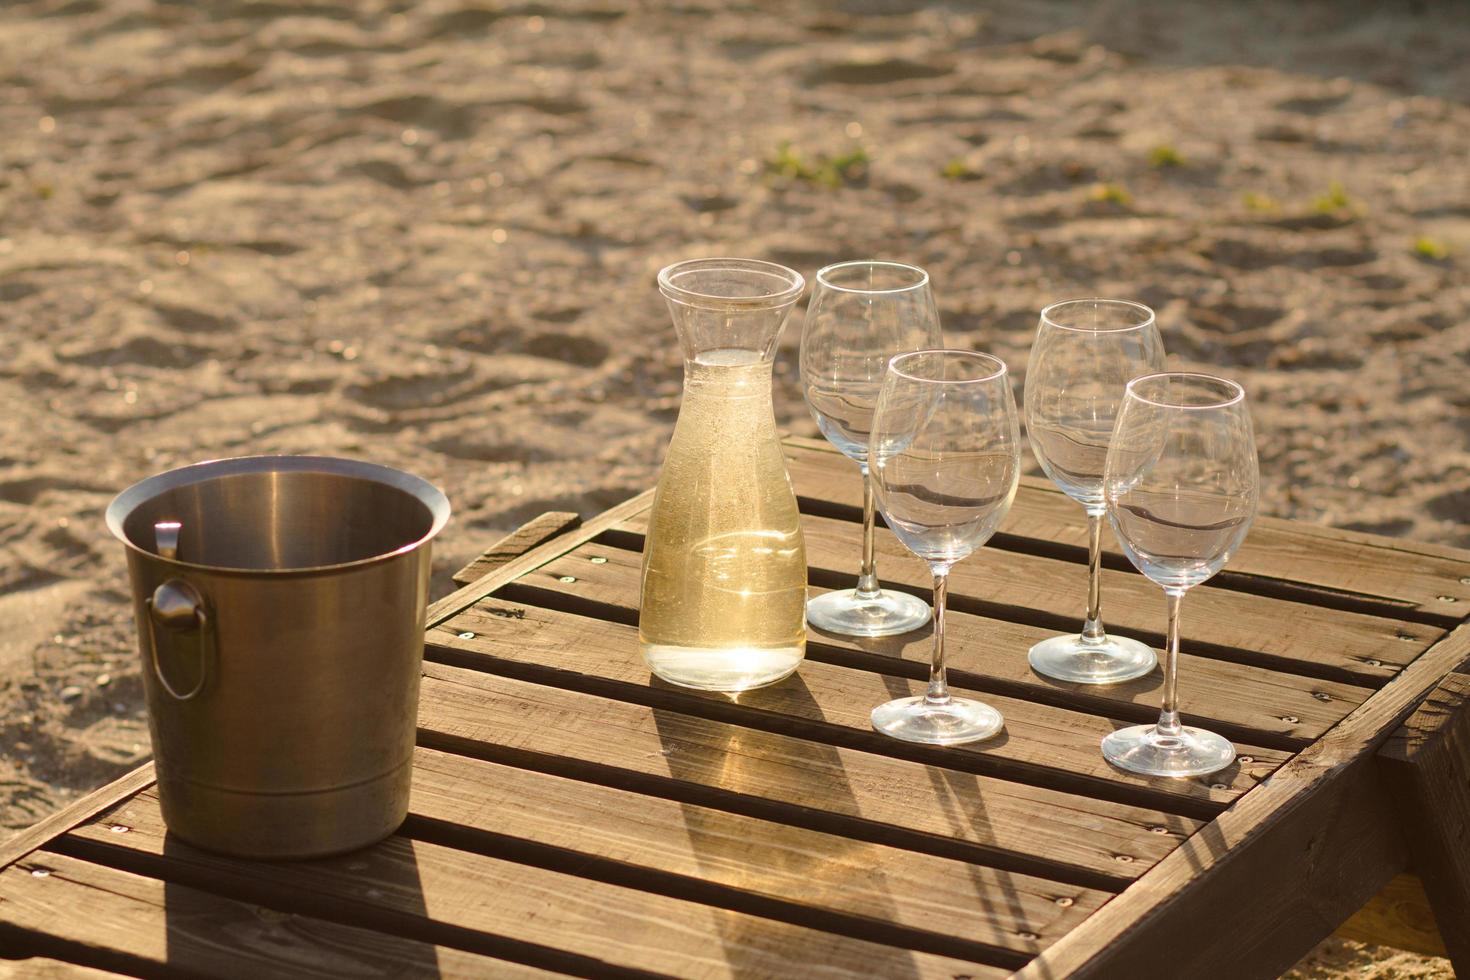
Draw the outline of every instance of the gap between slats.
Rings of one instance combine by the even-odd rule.
[[[838,746],[975,775],[982,775],[1127,805],[1140,806],[1208,822],[1229,804],[1166,792],[1146,786],[1112,781],[979,752],[961,752],[896,740],[879,734],[768,711],[754,711],[732,702],[689,695],[673,689],[642,685],[563,670],[553,666],[523,663],[427,642],[425,659],[451,666],[486,672],[552,688],[572,691],[829,745]],[[517,586],[501,590],[508,600],[534,591],[538,598],[559,598],[558,594]],[[552,609],[543,601],[535,604]]]
[[[1372,690],[1198,657],[1186,650],[1181,668],[1188,680],[1184,709],[1191,722],[1213,727],[1219,719],[1252,745],[1275,745],[1275,738],[1306,742],[1322,735]],[[1138,681],[1102,687],[1058,684],[1038,678],[1027,663],[1025,649],[1050,631],[956,611],[951,614],[950,671],[983,678],[982,685],[991,695],[1013,689],[1027,705],[1057,707],[1085,715],[1118,718],[1152,721],[1157,713],[1159,673]],[[522,577],[517,584],[611,607],[605,613],[593,605],[568,607],[577,616],[634,628],[638,605],[640,555],[591,541]],[[809,631],[809,663],[829,663],[866,668],[865,673],[924,680],[929,669],[930,630],[868,641]],[[516,604],[491,597],[460,616],[523,618]],[[625,661],[634,656],[631,638],[609,654]],[[543,661],[561,664],[554,649],[544,650]],[[535,602],[518,604],[526,609],[556,614]],[[1123,705],[1123,713],[1109,711],[1109,704]],[[1252,738],[1252,732],[1267,733],[1267,739]],[[506,659],[528,659],[514,654]]]
[[[963,937],[955,926],[940,933],[912,923],[892,923],[861,912],[751,892],[739,887],[575,850],[433,816],[434,804],[416,807],[397,837],[422,841],[446,852],[472,854],[710,907],[719,908],[833,936],[883,944],[895,949],[956,958],[1011,970],[1027,963],[1036,952]],[[157,853],[164,832],[155,789],[148,789],[87,822],[52,847],[57,852],[104,867],[196,888],[232,901],[245,901],[359,927],[366,923],[356,885],[343,885],[338,867],[318,889],[269,880],[272,866],[310,875],[310,862],[274,864],[217,857],[182,844],[185,853]],[[452,931],[465,928],[474,936],[488,935],[483,924],[439,923],[442,928],[405,928],[403,914],[416,921],[429,914],[374,906],[377,926],[384,934],[474,952],[494,949],[495,955],[545,965],[539,944],[531,944],[534,955],[511,957],[509,945],[526,940],[496,935],[494,944],[462,941],[466,934]],[[1033,880],[1027,887],[1049,904],[1057,893],[1081,909],[1098,907],[1100,895],[1084,897],[1065,885],[1049,880]],[[441,795],[453,792],[453,780],[446,776],[434,784]],[[473,768],[450,768],[455,778],[474,778]],[[435,860],[432,850],[418,854],[418,863]],[[415,764],[420,773],[430,763],[421,753]],[[118,836],[114,823],[126,825],[132,833]],[[368,876],[360,883],[365,890],[378,879]],[[956,863],[952,872],[966,878],[963,865]],[[341,898],[347,911],[335,914]],[[350,854],[329,860],[348,861]],[[222,873],[210,874],[210,864]]]
[[[951,666],[947,672],[953,686],[1110,719],[1144,723],[1157,720],[1157,707],[1112,699],[1072,689],[1056,689],[1010,682],[979,673]],[[637,610],[567,593],[555,592],[517,581],[498,589],[495,598],[637,627]],[[823,642],[818,634],[808,634],[805,657],[814,661],[887,676],[898,676],[913,680],[927,680],[929,668],[919,662],[835,646]],[[1267,731],[1213,717],[1199,716],[1199,722],[1233,741],[1286,752],[1297,752],[1311,743],[1309,738]],[[824,588],[831,588],[813,572],[812,582]]]
[[[602,882],[815,929],[832,934],[873,941],[900,948],[963,959],[1018,970],[1034,957],[1017,951],[931,932],[921,932],[886,922],[759,895],[710,882],[425,817],[410,815],[399,831],[402,836]]]
[[[420,727],[416,744],[443,752],[747,816],[867,842],[899,848],[1116,894],[1132,882],[1130,877],[1099,874],[1092,870],[958,839],[740,793],[736,791],[514,747]]]
[[[39,887],[65,889],[64,897],[47,896],[30,905],[24,893],[12,897],[11,916],[30,919],[26,925],[0,923],[0,935],[13,928],[29,950],[138,976],[234,976],[265,970],[266,974],[349,975],[340,959],[332,963],[332,950],[351,949],[358,972],[376,965],[379,971],[438,977],[440,968],[455,976],[484,976],[493,968],[521,978],[532,971],[517,969],[511,957],[480,954],[445,944],[429,943],[389,930],[371,930],[326,906],[320,914],[235,895],[221,895],[205,876],[156,874],[125,857],[112,863],[86,857],[85,840],[59,837],[48,849],[33,852],[17,864],[21,876],[44,871]],[[590,977],[614,975],[641,978],[655,975],[640,971],[610,971],[597,960],[547,948],[544,958],[560,964],[536,969]],[[37,903],[68,917],[51,928],[37,917]],[[281,936],[272,936],[274,916],[296,916]],[[176,937],[170,915],[179,915]]]
[[[64,963],[69,967],[81,967],[134,977],[146,977],[158,975],[157,966],[143,958],[106,948],[88,945],[17,927],[0,920],[0,966],[8,965],[19,971],[24,971],[28,960],[47,959]],[[17,972],[16,976],[26,976],[24,972]]]
[[[724,886],[426,817],[410,814],[395,836],[607,884],[745,914],[910,951],[930,953],[1015,970],[1034,958],[1024,952],[760,896]],[[421,916],[332,893],[274,886],[245,874],[221,875],[152,853],[72,834],[53,842],[52,851],[92,863],[204,891],[224,898],[394,935],[403,938],[586,976],[655,976],[562,950],[432,918],[427,911]]]
[[[1108,894],[781,824],[421,748],[416,751],[414,796],[405,835],[509,860],[784,921],[797,921],[831,932],[871,939],[870,925],[890,932],[901,948],[926,949],[945,955],[974,956],[973,946],[998,952],[1009,960],[1025,960],[1062,935],[1109,898]]]
[[[648,980],[660,974],[611,965],[595,958],[412,915],[363,901],[318,895],[306,890],[275,888],[246,874],[231,875],[225,888],[220,875],[154,854],[69,835],[52,842],[52,851],[83,861],[204,892],[222,899],[252,904],[284,913],[304,915],[341,925],[360,928],[434,946],[443,946],[587,978],[606,977]],[[155,970],[145,970],[141,975],[150,975]]]

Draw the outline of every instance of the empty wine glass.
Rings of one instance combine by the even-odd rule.
[[[1056,303],[1043,309],[1025,380],[1024,405],[1029,441],[1045,473],[1061,490],[1085,507],[1089,524],[1089,586],[1086,618],[1081,634],[1050,637],[1032,646],[1027,657],[1031,666],[1041,676],[1081,684],[1112,684],[1149,674],[1158,662],[1152,648],[1134,639],[1107,635],[1101,620],[1101,533],[1106,510],[1102,487],[1105,455],[1128,380],[1164,369],[1164,350],[1152,309],[1134,302],[1087,299]]]
[[[872,637],[903,633],[922,627],[931,617],[927,603],[906,593],[881,591],[876,573],[874,547],[874,498],[868,463],[869,432],[888,359],[903,351],[937,347],[941,344],[939,318],[925,270],[893,262],[857,261],[829,265],[819,271],[806,316],[800,345],[800,365],[805,398],[825,438],[859,464],[864,482],[863,539],[860,575],[854,590],[829,592],[807,602],[807,621],[815,627],[835,634]]]
[[[1185,591],[1216,574],[1241,544],[1255,515],[1259,489],[1257,454],[1243,388],[1235,382],[1203,374],[1163,373],[1135,379],[1128,384],[1106,460],[1104,487],[1110,521],[1128,558],[1144,575],[1165,589],[1168,608],[1168,637],[1164,660],[1163,704],[1159,723],[1119,729],[1102,739],[1102,753],[1112,764],[1136,773],[1160,776],[1199,776],[1226,768],[1236,758],[1233,746],[1220,735],[1180,724],[1177,695],[1180,608]]]
[[[872,475],[879,503],[888,526],[909,550],[929,564],[934,577],[934,644],[927,694],[894,700],[874,708],[871,718],[874,729],[906,741],[945,745],[977,741],[998,733],[1004,722],[999,712],[983,702],[952,697],[947,689],[944,661],[944,626],[947,574],[952,566],[988,541],[1008,512],[1016,492],[1020,468],[1018,418],[1004,362],[989,354],[951,350],[926,350],[899,355],[891,361],[876,408],[871,441]]]

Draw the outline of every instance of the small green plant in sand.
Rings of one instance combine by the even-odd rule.
[[[1413,252],[1417,257],[1431,261],[1438,262],[1446,260],[1450,253],[1449,247],[1439,240],[1428,236],[1419,236],[1413,244]]]
[[[1313,210],[1320,214],[1334,214],[1344,212],[1355,212],[1359,210],[1358,204],[1346,191],[1340,181],[1332,181],[1326,193],[1316,198],[1312,203]]]
[[[964,158],[956,157],[948,161],[941,170],[941,176],[948,180],[963,181],[979,179],[981,175],[979,171],[973,167]]]
[[[828,166],[842,179],[849,182],[858,180],[865,176],[871,161],[870,156],[866,150],[860,146],[856,146],[844,154],[839,155],[826,162]]]
[[[1156,169],[1178,168],[1185,166],[1185,159],[1178,149],[1169,144],[1161,144],[1154,147],[1150,152],[1148,157],[1150,166]]]
[[[768,174],[790,181],[800,181],[833,188],[858,182],[866,175],[871,159],[866,150],[859,146],[836,156],[818,155],[809,159],[794,148],[789,141],[783,141],[766,160],[766,170]]]
[[[1246,208],[1252,211],[1266,213],[1277,211],[1280,207],[1280,203],[1272,196],[1263,192],[1247,191],[1243,196],[1243,202]]]
[[[33,188],[35,195],[42,200],[49,200],[54,196],[55,188],[50,183],[36,183]]]
[[[1133,199],[1131,194],[1123,184],[1114,182],[1092,184],[1087,193],[1088,201],[1125,207],[1131,203]]]

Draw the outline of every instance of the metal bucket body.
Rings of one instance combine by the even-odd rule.
[[[364,846],[392,833],[407,814],[432,540],[448,518],[448,503],[439,491],[416,477],[373,464],[319,457],[254,457],[205,463],[161,474],[124,491],[108,509],[108,524],[127,548],[162,811],[170,831],[198,846],[239,856],[271,858],[316,857]],[[177,557],[156,554],[155,525],[168,520],[180,523]]]

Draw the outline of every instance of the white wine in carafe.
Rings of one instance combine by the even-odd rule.
[[[698,354],[687,364],[683,402],[656,492],[644,552],[639,635],[641,651],[654,674],[677,685],[735,692],[777,681],[795,670],[805,654],[806,560],[796,501],[785,467],[772,411],[771,362],[755,350],[713,349]]]

